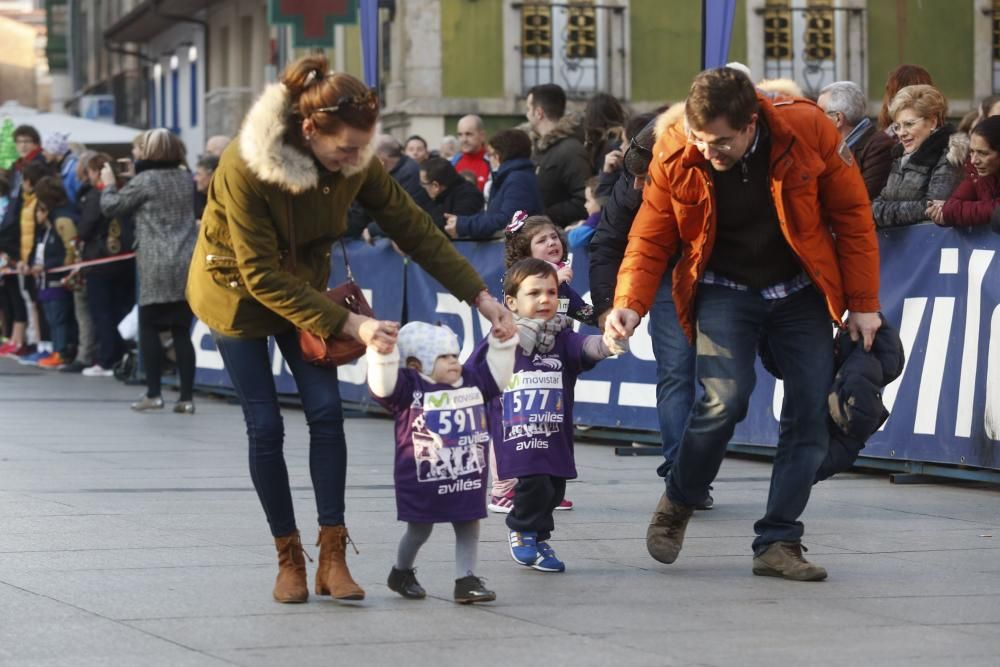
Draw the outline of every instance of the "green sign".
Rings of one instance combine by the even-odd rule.
[[[334,43],[334,27],[338,24],[356,24],[358,20],[358,0],[268,0],[269,20],[272,25],[293,25],[293,47],[331,47]],[[363,0],[371,3],[376,0]]]
[[[67,42],[68,26],[69,20],[68,9],[66,0],[46,0],[46,25],[47,35],[46,54],[50,71],[63,72],[68,71]]]

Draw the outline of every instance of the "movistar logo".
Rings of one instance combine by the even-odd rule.
[[[515,374],[510,379],[505,388],[505,391],[511,391],[517,389],[521,383],[521,379],[519,375]]]
[[[446,406],[451,403],[449,393],[442,393],[438,398],[433,395],[428,395],[427,398],[428,402],[433,406],[437,408],[441,408],[442,406]]]

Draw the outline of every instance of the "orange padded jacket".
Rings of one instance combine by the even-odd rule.
[[[879,311],[879,259],[877,239],[866,187],[856,163],[833,124],[815,104],[802,98],[779,97],[773,100],[758,94],[760,111],[771,132],[770,178],[771,192],[783,234],[807,274],[824,296],[832,319],[840,325],[846,308],[858,312]],[[619,272],[614,307],[632,309],[642,316],[649,310],[670,258],[680,249],[681,256],[673,272],[673,294],[680,322],[690,340],[694,340],[694,305],[698,282],[712,253],[716,232],[716,209],[709,163],[696,147],[687,143],[683,118],[662,133],[654,147],[641,207],[630,230],[628,246]]]

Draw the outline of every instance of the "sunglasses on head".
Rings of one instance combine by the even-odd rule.
[[[628,168],[629,154],[634,150],[637,157],[647,164],[651,162],[653,155],[651,149],[641,146],[637,141],[635,136],[630,139],[629,145],[623,155],[622,162],[623,166],[628,173],[634,176],[639,176],[645,174],[635,174]]]
[[[363,95],[357,96],[345,95],[338,98],[335,105],[318,108],[314,112],[335,113],[350,109],[357,111],[370,110],[374,111],[378,109],[378,98],[374,91],[368,90]]]

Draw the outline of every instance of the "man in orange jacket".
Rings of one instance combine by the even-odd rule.
[[[695,78],[686,101],[685,117],[660,136],[654,148],[642,205],[633,224],[605,332],[612,338],[629,337],[650,307],[670,258],[679,250],[681,254],[673,272],[673,291],[680,323],[697,348],[697,374],[705,394],[693,408],[679,451],[647,532],[647,550],[656,560],[671,564],[678,556],[692,509],[706,498],[736,424],[744,418],[755,381],[754,366],[758,338],[765,333],[786,387],[766,514],[755,525],[753,573],[805,581],[824,580],[827,571],[803,559],[801,514],[807,505],[813,478],[828,449],[826,397],[834,375],[831,320],[841,325],[845,309],[851,311],[845,325],[869,347],[879,325],[879,263],[877,242],[866,188],[849,150],[832,123],[814,103],[798,98],[760,96],[745,75],[728,67],[704,71]]]

